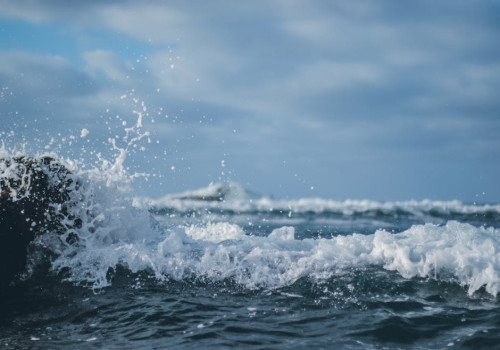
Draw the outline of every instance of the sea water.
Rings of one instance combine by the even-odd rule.
[[[475,205],[456,202],[417,202],[383,203],[360,201],[338,202],[320,199],[285,201],[241,196],[241,187],[231,184],[240,194],[215,201],[174,196],[157,199],[136,198],[135,203],[108,193],[93,193],[92,209],[99,213],[79,233],[82,241],[78,247],[69,247],[53,261],[50,274],[31,282],[27,291],[6,301],[0,324],[0,344],[2,348],[69,348],[84,349],[241,347],[250,348],[443,348],[447,347],[490,348],[500,345],[500,313],[497,295],[500,289],[500,206],[491,204]]]
[[[146,349],[209,348],[299,349],[460,348],[500,348],[500,204],[451,201],[420,201],[380,202],[365,200],[338,201],[324,198],[274,199],[251,192],[236,183],[211,184],[205,188],[154,198],[140,197],[131,192],[129,184],[137,174],[128,174],[123,165],[128,149],[110,141],[117,157],[109,161],[100,157],[99,168],[53,154],[74,174],[80,185],[71,196],[73,215],[82,219],[82,225],[71,229],[79,241],[73,245],[49,233],[37,238],[31,251],[27,269],[14,288],[15,292],[2,295],[0,322],[0,349]],[[149,136],[140,129],[140,120],[126,132],[127,146]],[[48,254],[51,262],[44,273],[35,272],[41,254]],[[3,148],[0,152],[3,158],[25,153]],[[2,168],[2,177],[13,176],[8,168]]]

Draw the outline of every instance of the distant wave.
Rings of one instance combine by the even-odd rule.
[[[469,217],[480,216],[486,217],[491,220],[500,220],[500,204],[492,204],[464,203],[456,200],[450,201],[417,200],[389,202],[382,202],[370,200],[352,200],[338,201],[330,199],[316,198],[304,198],[292,200],[276,199],[257,195],[245,189],[237,183],[229,184],[212,184],[202,189],[175,194],[170,194],[159,198],[137,197],[133,201],[135,206],[143,208],[149,208],[155,211],[175,211],[181,213],[197,210],[226,211],[244,213],[253,213],[258,212],[280,214],[325,214],[347,216],[383,217],[385,216],[394,217],[409,216],[419,218],[436,218],[459,219],[463,216]]]
[[[211,182],[207,187],[191,191],[182,192],[178,194],[168,195],[163,198],[166,200],[170,199],[213,202],[245,200],[249,198],[249,193],[242,186],[237,183],[227,183],[229,184],[219,183],[215,184]]]

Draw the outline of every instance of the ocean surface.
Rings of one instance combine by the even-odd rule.
[[[0,349],[176,349],[180,348],[325,349],[357,349],[500,348],[500,205],[458,202],[416,201],[399,202],[343,201],[314,198],[278,200],[252,194],[237,184],[213,184],[203,189],[157,198],[126,197],[105,186],[96,187],[100,180],[89,179],[82,188],[84,210],[90,219],[78,232],[81,242],[76,246],[61,247],[48,239],[40,241],[40,251],[53,250],[56,254],[47,273],[26,275],[12,293],[3,296],[0,323]]]
[[[0,293],[0,349],[181,349],[204,348],[293,349],[492,349],[500,347],[500,204],[451,201],[419,201],[381,202],[366,200],[337,201],[325,198],[277,199],[259,195],[236,183],[219,183],[177,194],[168,194],[154,198],[137,197],[130,185],[137,174],[129,174],[124,165],[128,150],[148,134],[140,132],[140,116],[136,126],[126,129],[125,148],[111,141],[117,157],[110,160],[99,158],[99,166],[87,166],[81,161],[50,154],[68,169],[77,184],[69,195],[65,223],[78,218],[82,225],[70,226],[64,233],[45,232],[30,244],[27,268],[7,290]],[[2,144],[0,156],[15,165],[14,156],[24,156],[24,150],[14,152]],[[2,187],[15,175],[12,165],[0,164]],[[9,189],[13,198],[23,192]]]

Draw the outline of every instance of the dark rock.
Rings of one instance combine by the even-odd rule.
[[[54,233],[65,236],[67,241],[75,240],[75,235],[68,235],[68,226],[77,227],[81,226],[81,222],[76,218],[71,217],[68,210],[71,205],[71,192],[78,188],[78,184],[68,169],[55,160],[49,157],[36,158],[26,157],[0,158],[0,288],[4,289],[16,279],[26,268],[29,246],[38,236],[48,233]]]

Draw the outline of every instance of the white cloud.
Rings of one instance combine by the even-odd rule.
[[[102,8],[97,14],[97,20],[101,25],[128,35],[134,38],[145,41],[149,41],[156,44],[174,43],[179,39],[180,29],[186,24],[186,19],[184,15],[169,5],[164,3],[145,3],[130,2],[126,4],[113,4]]]
[[[298,70],[296,74],[291,77],[290,80],[284,82],[283,85],[291,95],[310,95],[319,94],[327,92],[332,92],[332,90],[350,88],[366,84],[375,84],[381,81],[385,77],[380,67],[370,63],[320,61],[310,63]]]
[[[85,60],[87,65],[85,69],[89,74],[95,77],[102,75],[111,82],[112,81],[124,83],[130,75],[133,68],[133,64],[122,60],[113,52],[108,50],[95,50],[84,52],[82,55]]]
[[[298,162],[308,158],[319,168],[325,163],[335,165],[335,159],[383,159],[396,153],[407,159],[427,158],[432,147],[440,147],[434,151],[435,159],[443,161],[461,157],[469,148],[468,159],[497,155],[498,117],[499,102],[495,95],[500,88],[500,51],[497,47],[498,28],[488,14],[488,5],[457,5],[453,2],[421,2],[409,4],[410,10],[403,10],[397,3],[361,2],[280,1],[264,2],[171,2],[151,1],[140,3],[131,1],[43,2],[23,0],[3,2],[0,17],[21,19],[39,24],[54,23],[72,30],[70,34],[76,38],[75,53],[64,58],[64,48],[58,55],[6,50],[0,54],[0,77],[3,85],[9,85],[17,95],[1,107],[4,111],[20,109],[27,115],[50,115],[53,120],[91,121],[108,109],[116,114],[125,115],[135,108],[130,98],[121,101],[119,96],[135,91],[134,97],[145,101],[154,113],[163,106],[162,115],[169,114],[170,119],[158,118],[154,130],[171,149],[190,151],[193,158],[209,163],[212,152],[215,166],[220,166],[220,153],[231,152],[248,156],[253,163],[272,164],[285,158]],[[118,46],[114,38],[123,40]],[[123,41],[128,54],[123,53]]]

